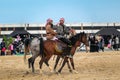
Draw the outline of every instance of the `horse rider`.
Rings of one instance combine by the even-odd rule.
[[[56,37],[60,40],[66,44],[67,44],[67,47],[68,53],[67,53],[69,57],[73,57],[70,55],[71,45],[71,41],[65,37],[67,36],[65,35],[69,35],[71,28],[66,27],[65,23],[64,25],[65,19],[64,18],[60,18],[59,22],[56,26],[56,31],[57,33]]]
[[[53,20],[49,18],[48,20],[47,18],[47,22],[45,26],[46,30],[46,39],[49,40],[55,40],[56,39],[55,34],[56,36],[56,33],[53,28],[54,28],[53,21]]]

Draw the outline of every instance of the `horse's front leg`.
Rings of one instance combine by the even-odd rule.
[[[75,70],[73,58],[69,58],[73,69],[74,74],[75,73],[79,73]]]
[[[34,67],[34,63],[35,59],[40,55],[38,54],[33,53],[35,54],[31,55],[33,56],[28,59],[29,69],[32,65],[32,71],[34,74],[35,68]]]
[[[70,66],[69,61],[67,61],[68,68],[71,73],[72,71],[72,70]]]
[[[73,58],[69,58],[72,66],[73,70],[75,70]]]
[[[68,60],[68,57],[65,57],[63,63],[61,67],[58,71],[58,73],[61,73],[62,69],[65,65],[65,64]]]

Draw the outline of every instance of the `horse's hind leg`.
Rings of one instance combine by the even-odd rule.
[[[48,63],[48,62],[52,56],[53,55],[46,57],[44,61],[44,62],[49,68],[52,73],[52,68],[51,67]]]
[[[50,67],[49,68],[52,73],[52,69],[48,63],[48,60],[45,60],[44,63],[48,66],[46,67]]]
[[[39,62],[40,74],[42,74],[42,67],[44,59],[45,58],[41,58],[40,62]]]
[[[35,58],[32,57],[28,59],[28,65],[30,69],[31,67],[32,65],[32,72],[34,72],[34,64]]]
[[[34,65],[35,58],[32,62],[32,72],[36,71],[35,70]]]
[[[31,58],[32,58],[31,56],[28,60],[28,67],[31,68]]]
[[[60,56],[57,56],[56,61],[54,67],[54,71],[56,71],[56,68],[60,59]]]
[[[52,73],[52,69],[51,66],[49,66],[48,62],[51,57],[50,55],[49,57],[45,57],[41,58],[40,63],[39,61],[40,69],[40,73],[42,73],[42,68],[43,62],[48,66],[46,67],[50,67],[49,68]]]

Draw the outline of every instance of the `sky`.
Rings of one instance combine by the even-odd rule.
[[[61,17],[64,17],[66,23],[82,23],[87,22],[85,23],[94,22],[100,23],[103,22],[120,22],[120,0],[0,0],[0,24],[12,24],[29,23],[45,23],[48,18],[49,18],[53,19],[54,23],[57,23]]]

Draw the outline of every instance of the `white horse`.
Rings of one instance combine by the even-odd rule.
[[[43,40],[41,37],[40,39],[36,37],[34,38],[30,41],[30,42],[29,44],[29,39],[26,39],[25,42],[25,46],[26,48],[25,49],[24,60],[26,63],[26,55],[28,52],[29,51],[29,54],[31,51],[32,57],[31,56],[28,60],[28,65],[30,69],[32,65],[32,72],[34,72],[34,62],[35,60],[38,56],[43,57],[44,56],[43,53],[43,47],[40,47],[43,42]],[[50,69],[51,71],[51,67],[50,67],[46,64]],[[28,46],[29,48],[27,48]],[[26,50],[28,49],[30,50]]]

